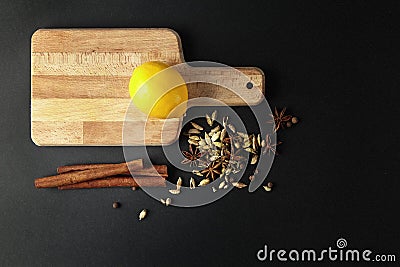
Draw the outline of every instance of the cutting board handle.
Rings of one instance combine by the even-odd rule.
[[[196,105],[205,106],[214,105],[218,105],[218,101],[230,106],[257,105],[262,101],[265,91],[264,74],[261,69],[254,67],[248,67],[234,68],[226,66],[227,67],[192,67],[184,64],[185,67],[179,69],[188,85],[189,99],[198,98],[209,98],[218,100],[214,102],[206,101],[196,101]]]

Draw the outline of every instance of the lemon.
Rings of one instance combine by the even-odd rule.
[[[178,71],[161,62],[147,62],[135,68],[129,82],[129,93],[134,105],[140,110],[151,117],[161,118],[163,119],[167,118],[180,117],[186,112],[188,96],[188,91],[184,80]]]

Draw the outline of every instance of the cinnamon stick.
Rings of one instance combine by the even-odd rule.
[[[72,184],[103,178],[129,173],[129,167],[137,168],[138,161],[133,161],[131,162],[116,164],[112,164],[102,167],[91,169],[84,170],[80,171],[73,171],[52,176],[47,177],[39,178],[35,180],[35,188],[44,188],[55,187]],[[149,176],[154,175],[154,171],[150,169],[137,169],[137,176]],[[162,175],[167,177],[167,168],[165,165],[161,165],[160,169],[163,171]]]
[[[152,176],[136,178],[128,177],[114,176],[111,177],[100,179],[83,182],[67,185],[60,186],[57,188],[61,190],[72,189],[84,189],[97,188],[118,187],[165,187],[166,185],[166,180],[158,176]]]
[[[155,172],[154,168],[151,167],[137,170],[134,170],[132,174],[136,179],[136,177],[147,176],[157,176],[157,173],[161,176],[165,178],[169,177],[168,176],[167,170],[167,166],[165,165],[158,165],[157,169],[156,167],[157,172]],[[122,175],[126,175],[124,172]],[[129,174],[130,175],[131,175],[130,171]]]
[[[77,165],[73,165],[61,166],[57,168],[57,173],[59,174],[68,172],[73,171],[78,171],[90,169],[103,168],[108,168],[114,166],[118,164],[81,164]],[[130,161],[130,167],[133,169],[139,169],[143,168],[143,163],[142,159],[138,159],[136,160]],[[129,175],[129,171],[128,169],[128,173]]]
[[[79,165],[73,165],[61,166],[57,168],[57,173],[60,174],[69,172],[74,171],[78,171],[92,169],[103,168],[107,168],[111,167],[116,164],[83,164]],[[136,170],[138,171],[136,175],[141,176],[150,176],[154,175],[154,170],[152,174],[151,172],[153,168],[148,168],[142,169],[143,167],[144,166],[136,168],[137,167],[131,168],[132,170]],[[164,176],[167,174],[167,166],[165,165],[153,165],[154,169],[161,175]],[[129,168],[126,173],[121,173],[121,175],[131,175]]]

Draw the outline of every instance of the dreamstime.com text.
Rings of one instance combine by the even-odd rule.
[[[333,261],[331,262],[340,261],[358,262],[362,261],[383,262],[396,262],[396,254],[375,254],[369,249],[362,250],[356,249],[346,249],[347,245],[347,241],[343,238],[339,238],[336,243],[336,248],[329,247],[326,249],[321,250],[307,249],[299,250],[293,249],[289,250],[281,249],[277,250],[273,249],[269,249],[267,245],[258,251],[256,255],[258,260],[271,262],[272,261],[279,261],[284,262],[289,261],[296,262],[301,261],[305,262],[310,261]]]

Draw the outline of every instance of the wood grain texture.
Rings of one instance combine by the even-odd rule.
[[[40,29],[32,35],[31,45],[31,138],[38,145],[122,145],[123,138],[128,145],[157,145],[171,143],[178,138],[182,119],[156,119],[146,120],[147,116],[130,105],[128,86],[130,77],[135,67],[149,61],[162,61],[170,65],[174,65],[184,62],[180,37],[171,29]],[[226,105],[255,105],[262,99],[264,91],[264,74],[256,67],[238,68],[238,73],[227,72],[224,68],[202,68],[184,68],[182,74],[188,84],[189,98],[207,97],[223,101]],[[250,90],[245,87],[248,82],[252,82],[257,89]],[[199,83],[195,81],[206,79],[212,83]],[[210,105],[207,101],[199,101],[198,105]],[[236,93],[232,92],[231,88],[235,88]],[[129,106],[129,114],[125,113]],[[124,124],[128,118],[129,122]]]
[[[76,122],[54,121],[50,122],[42,121],[31,121],[31,136],[32,140],[35,144],[44,146],[61,145],[84,145],[83,138],[83,122]]]
[[[172,29],[152,28],[105,29],[102,28],[98,29],[38,29],[32,36],[32,52],[98,52],[132,52],[140,54],[157,53],[163,52],[176,53],[179,58],[181,58],[181,52],[179,36]]]
[[[124,121],[126,110],[130,103],[130,99],[122,98],[80,99],[81,98],[59,99],[50,99],[32,99],[32,103],[31,114],[35,121],[57,121],[74,122],[97,121]],[[145,114],[138,112],[136,117],[139,119],[144,119],[146,118]]]
[[[173,142],[178,138],[179,132],[176,130],[181,128],[181,119],[175,119],[161,120],[153,119],[151,120],[140,120],[121,122],[91,122],[93,121],[84,122],[83,127],[83,143],[87,145],[121,145],[122,143],[126,145],[150,145],[169,144]]]
[[[52,99],[56,98],[61,99],[83,99],[87,98],[91,99],[102,98],[129,98],[129,94],[128,90],[121,90],[121,88],[125,88],[129,82],[130,76],[114,76],[113,79],[107,79],[107,77],[100,79],[96,76],[72,76],[62,75],[58,76],[54,75],[36,75],[32,77],[32,95],[32,99]]]

